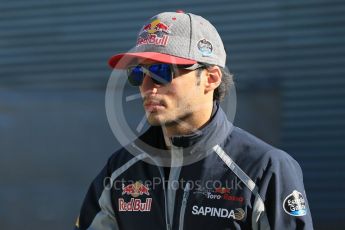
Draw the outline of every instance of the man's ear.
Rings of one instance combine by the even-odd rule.
[[[206,74],[205,89],[205,93],[207,93],[214,90],[220,85],[222,76],[222,71],[221,73],[220,67],[216,66],[211,66],[206,69]]]

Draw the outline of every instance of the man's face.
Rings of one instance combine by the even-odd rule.
[[[143,103],[146,113],[148,121],[151,125],[162,125],[169,126],[178,124],[187,125],[191,122],[195,124],[195,120],[198,120],[200,110],[205,104],[206,99],[202,82],[203,78],[198,79],[197,75],[197,71],[193,71],[181,69],[175,72],[173,81],[166,85],[159,85],[154,83],[150,77],[146,75],[140,88],[140,91],[143,98]],[[140,64],[147,65],[154,63],[148,61]],[[198,84],[199,80],[201,84]]]

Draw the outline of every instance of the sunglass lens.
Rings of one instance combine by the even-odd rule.
[[[158,84],[163,85],[170,83],[172,80],[172,75],[171,66],[168,64],[154,64],[149,67],[150,75],[154,83]]]
[[[142,83],[144,76],[144,74],[142,70],[142,67],[138,66],[134,67],[132,67],[128,68],[127,72],[128,78],[129,83],[134,86],[140,86]]]
[[[154,64],[150,66],[149,67],[147,71],[146,67],[139,66],[131,67],[127,69],[127,74],[129,83],[134,86],[139,86],[142,84],[144,76],[145,76],[145,74],[151,75],[150,76],[152,80],[155,84],[163,85],[167,84],[171,82],[173,77],[172,75],[171,66],[168,64]]]

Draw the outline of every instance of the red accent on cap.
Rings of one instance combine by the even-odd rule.
[[[176,13],[185,13],[183,10],[179,9],[180,10],[176,10]]]
[[[119,69],[123,69],[125,68],[134,61],[139,62],[143,60],[148,60],[155,61],[163,63],[166,63],[180,65],[192,65],[197,63],[196,61],[189,59],[179,57],[167,54],[154,52],[140,52],[136,53],[124,53],[113,56],[109,59],[108,63],[112,68]]]

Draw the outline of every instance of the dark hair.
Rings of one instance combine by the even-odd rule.
[[[219,101],[219,102],[223,100],[225,96],[229,93],[230,88],[234,85],[233,77],[233,73],[232,75],[227,68],[224,68],[220,67],[222,75],[222,77],[221,84],[214,90],[213,99],[214,100]]]
[[[231,74],[227,68],[225,68],[219,67],[221,71],[222,77],[220,85],[214,90],[213,96],[213,100],[217,101],[219,102],[223,100],[224,98],[228,93],[230,89],[230,88],[234,83],[233,79],[233,75]],[[201,68],[197,69],[198,85],[200,82],[200,77],[203,69],[207,69],[207,68],[212,66],[213,65],[203,64],[204,65],[203,68]]]

